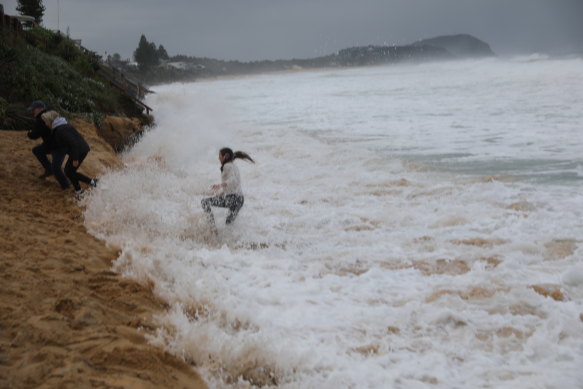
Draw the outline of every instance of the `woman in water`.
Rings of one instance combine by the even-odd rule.
[[[238,169],[234,162],[235,159],[244,159],[254,163],[254,161],[247,153],[240,151],[233,152],[230,148],[222,148],[219,152],[219,160],[221,163],[221,175],[222,183],[210,187],[215,191],[220,192],[217,196],[206,198],[201,201],[202,207],[215,231],[214,222],[214,217],[212,213],[211,206],[228,208],[229,212],[226,219],[226,224],[231,224],[235,219],[244,202],[244,198],[241,186],[240,174]]]

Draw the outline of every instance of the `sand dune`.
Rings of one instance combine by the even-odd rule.
[[[143,336],[154,330],[152,316],[165,308],[164,303],[156,298],[149,289],[131,281],[123,279],[109,270],[118,253],[87,233],[82,223],[82,210],[73,196],[72,190],[62,191],[54,179],[38,179],[42,169],[30,151],[37,142],[29,141],[24,132],[0,131],[0,151],[2,158],[0,175],[0,388],[206,388],[205,384],[191,366],[160,349],[147,344]],[[84,134],[93,149],[80,170],[89,175],[97,175],[119,163],[111,147],[98,137],[93,126],[74,120],[73,124]]]

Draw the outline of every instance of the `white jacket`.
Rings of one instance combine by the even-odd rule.
[[[65,118],[61,117],[57,117],[57,119],[56,117],[52,123],[51,128],[53,131],[55,128],[65,124],[68,124]]]
[[[226,195],[233,194],[243,195],[241,184],[240,175],[239,171],[236,165],[232,161],[224,164],[222,173],[221,175],[222,183],[227,185],[222,189],[222,194]]]

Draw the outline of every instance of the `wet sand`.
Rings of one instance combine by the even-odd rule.
[[[164,303],[153,295],[149,287],[122,278],[109,270],[117,257],[118,251],[87,233],[83,225],[82,210],[71,189],[63,191],[53,178],[38,179],[42,169],[30,149],[40,142],[28,140],[25,132],[0,131],[0,152],[3,158],[0,172],[0,388],[207,388],[200,377],[190,365],[158,348],[148,344],[144,336],[155,331],[152,317],[165,309]],[[111,147],[98,137],[94,127],[80,121],[72,122],[83,133],[93,149],[79,171],[91,176],[98,174],[120,165]]]

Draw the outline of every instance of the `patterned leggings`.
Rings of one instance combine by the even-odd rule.
[[[242,207],[244,203],[244,198],[242,195],[234,194],[228,194],[230,195],[217,196],[203,199],[201,202],[203,210],[207,215],[210,222],[214,224],[214,217],[212,213],[211,206],[221,207],[224,208],[228,208],[229,212],[226,219],[226,224],[231,224],[235,219],[239,211]]]

